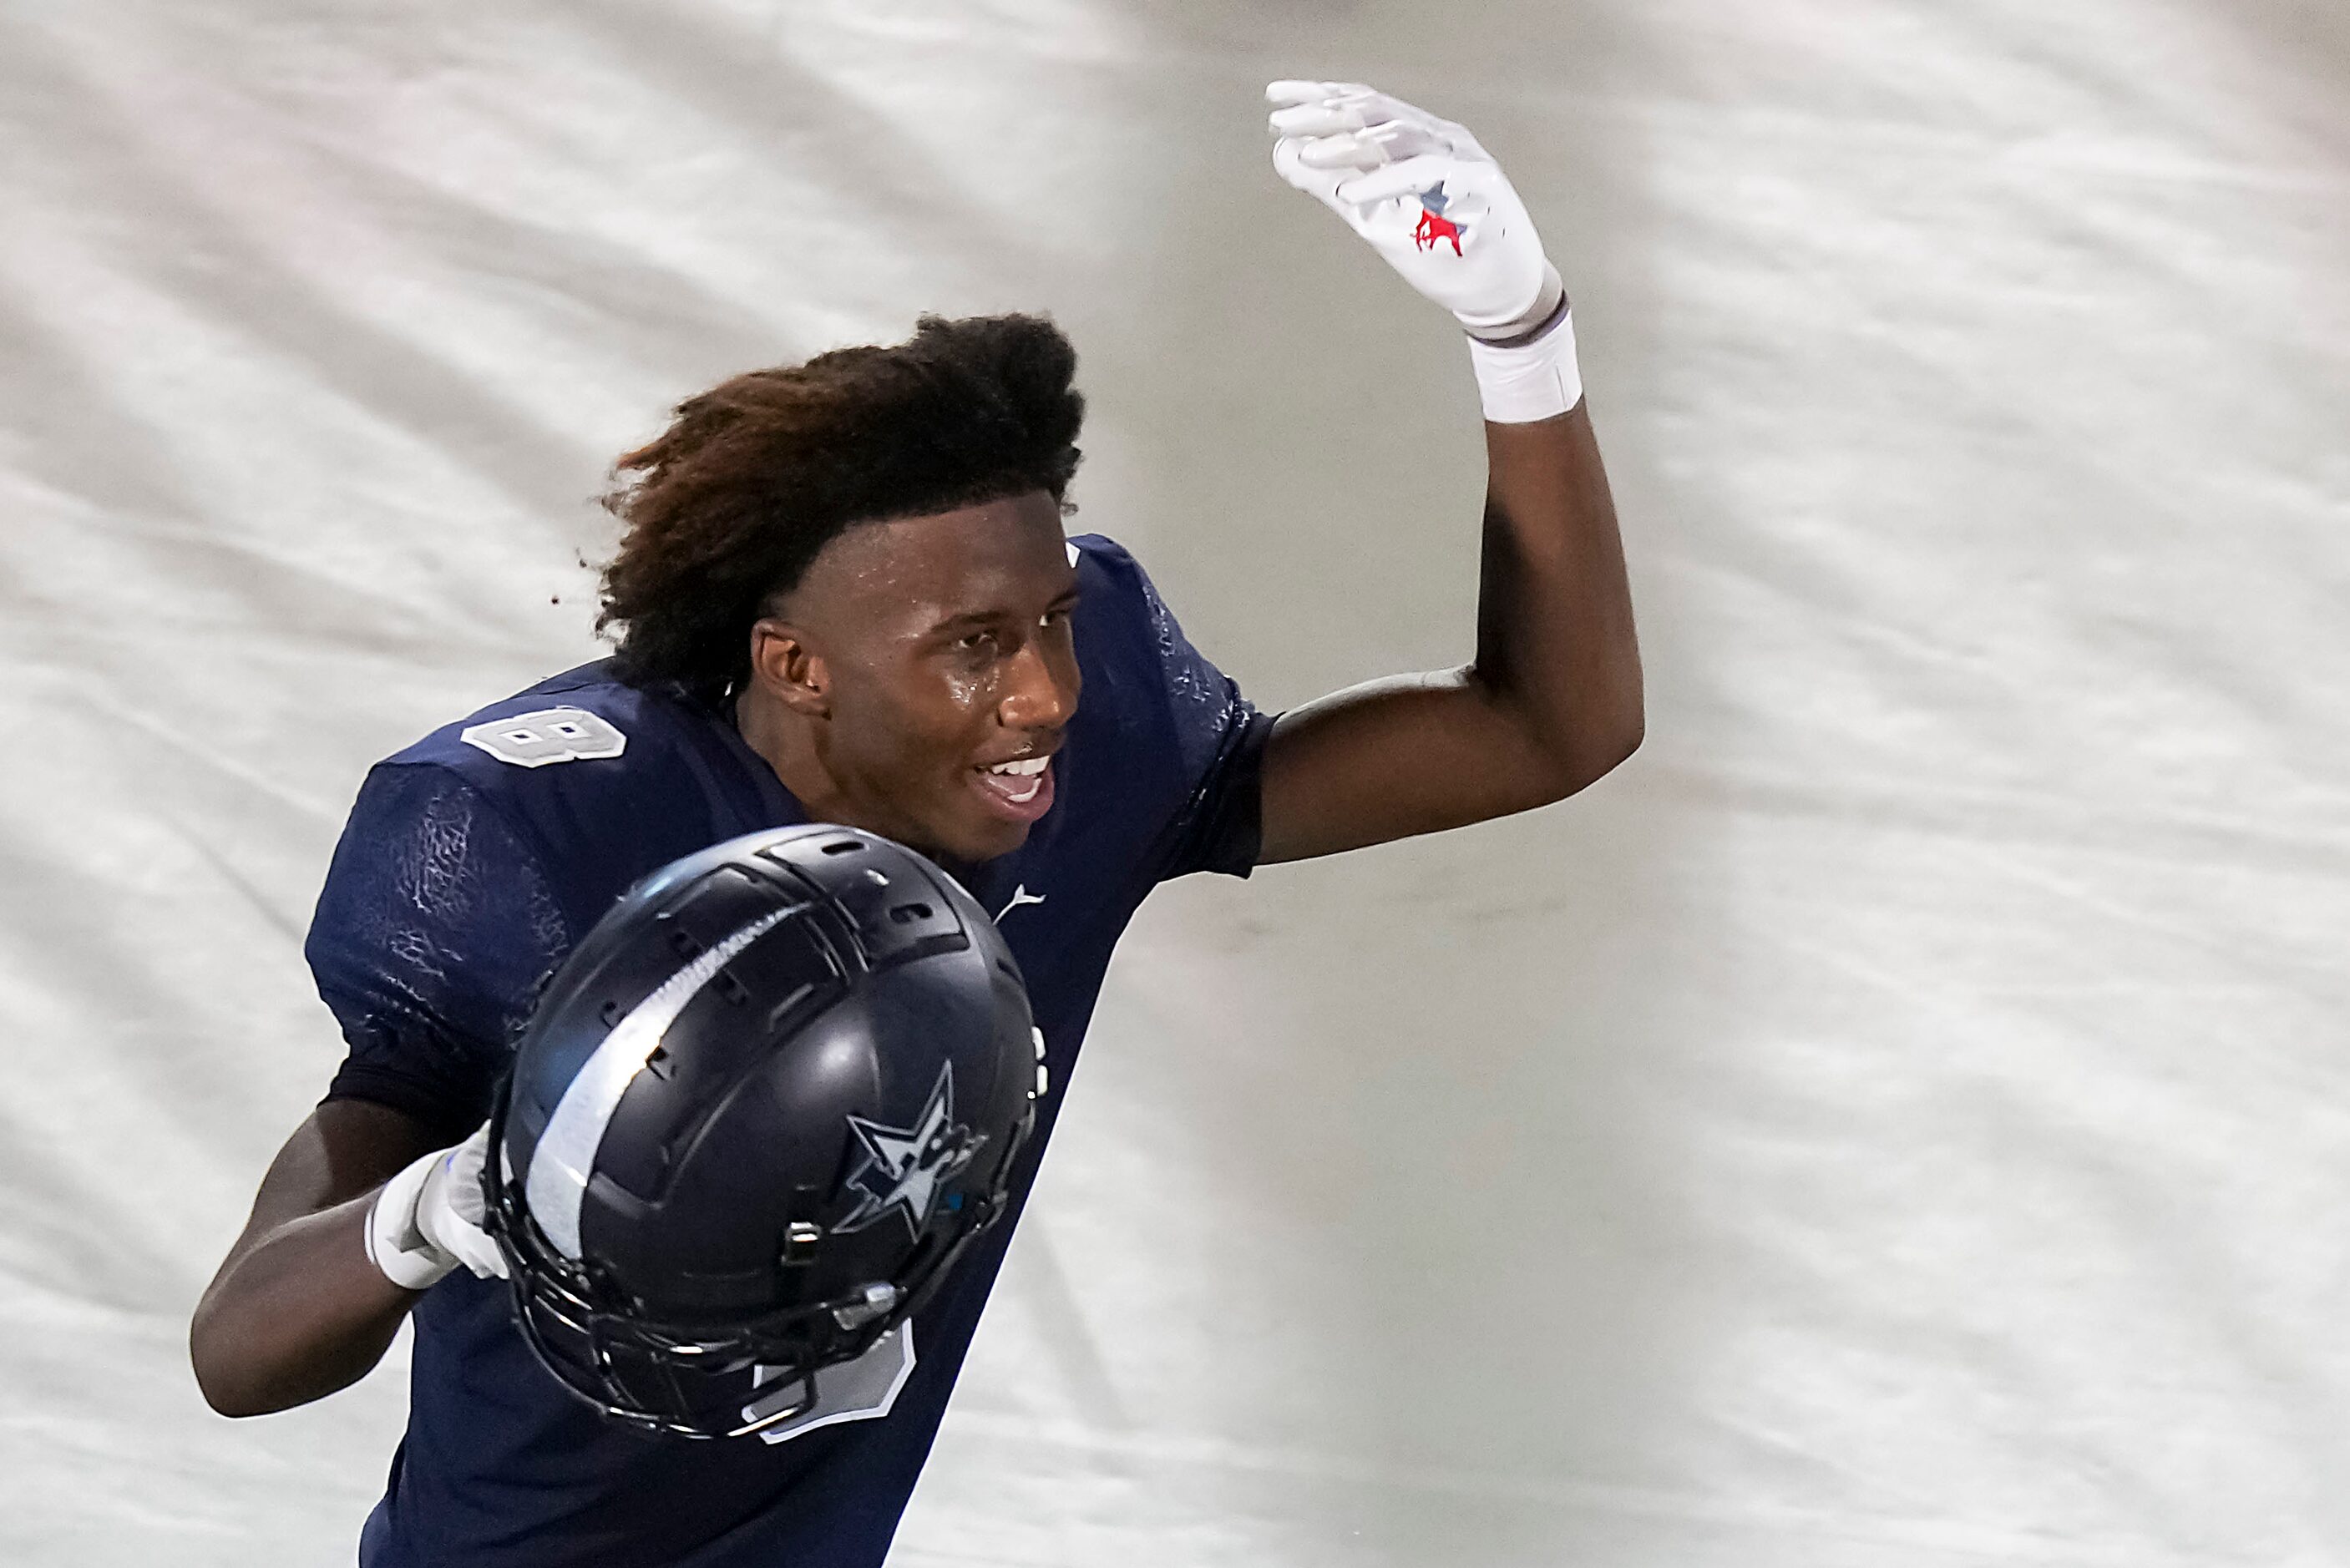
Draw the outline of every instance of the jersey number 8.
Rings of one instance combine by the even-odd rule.
[[[473,724],[461,732],[460,739],[505,763],[529,768],[573,761],[619,757],[626,748],[626,735],[601,716],[579,708],[556,707]]]

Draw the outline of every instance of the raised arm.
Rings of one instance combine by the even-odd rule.
[[[1495,163],[1463,129],[1355,84],[1274,83],[1275,167],[1334,210],[1423,293],[1454,311],[1471,336],[1484,409],[1490,469],[1473,661],[1456,670],[1388,678],[1333,694],[1283,716],[1264,756],[1262,861],[1305,858],[1489,819],[1556,801],[1600,777],[1637,749],[1644,728],[1640,670],[1622,552],[1607,483],[1580,389],[1567,301],[1521,202]]]

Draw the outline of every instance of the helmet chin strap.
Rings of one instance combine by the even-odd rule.
[[[845,1303],[831,1307],[832,1317],[844,1331],[852,1331],[877,1318],[889,1315],[899,1302],[901,1293],[896,1285],[884,1282],[868,1282]]]

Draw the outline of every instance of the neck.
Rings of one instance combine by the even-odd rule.
[[[753,685],[733,700],[732,720],[744,741],[769,766],[800,806],[807,821],[858,827],[908,845],[967,881],[971,865],[919,841],[919,836],[882,814],[862,807],[845,792],[824,760],[820,739],[824,721],[803,715]]]
[[[754,683],[738,695],[732,705],[733,721],[744,741],[771,768],[812,822],[834,822],[853,826],[866,826],[822,760],[816,739],[817,722],[777,701]]]

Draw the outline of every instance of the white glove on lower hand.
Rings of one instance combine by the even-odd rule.
[[[1492,341],[1516,337],[1546,324],[1564,298],[1560,280],[1518,195],[1495,161],[1464,128],[1360,84],[1284,80],[1268,86],[1275,169],[1285,181],[1316,197],[1339,215],[1420,293],[1453,312],[1472,337]]]
[[[486,1124],[461,1145],[430,1154],[409,1165],[384,1185],[369,1213],[366,1235],[369,1259],[393,1283],[413,1291],[429,1288],[462,1263],[480,1278],[505,1277],[508,1270],[496,1244],[482,1227],[486,1207],[480,1179],[488,1152],[489,1130]]]

